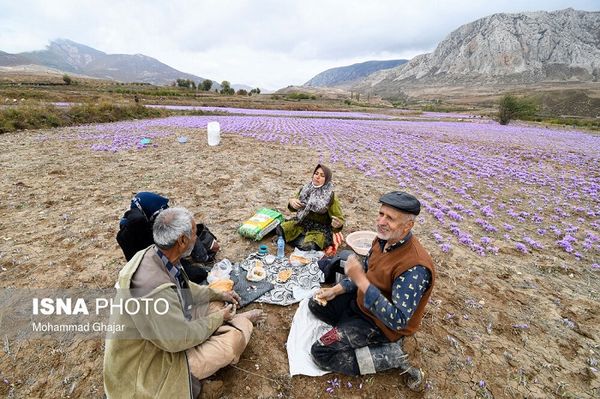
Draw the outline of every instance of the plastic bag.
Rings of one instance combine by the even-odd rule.
[[[283,216],[281,213],[271,209],[266,208],[262,208],[255,213],[251,218],[247,220],[239,227],[238,232],[242,236],[259,241],[267,234],[278,226],[283,220]]]
[[[229,279],[233,266],[231,262],[227,259],[224,259],[214,265],[213,266],[207,277],[207,281],[209,284],[215,281],[222,279]]]

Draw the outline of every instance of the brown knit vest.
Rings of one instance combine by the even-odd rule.
[[[392,288],[394,280],[404,272],[417,265],[421,265],[430,270],[431,274],[430,286],[424,293],[415,311],[403,330],[394,330],[389,328],[367,309],[364,305],[364,293],[358,291],[357,298],[357,303],[363,313],[373,320],[390,341],[394,342],[405,336],[414,334],[419,327],[424,314],[425,307],[432,291],[435,280],[435,270],[432,259],[414,235],[406,243],[390,252],[382,251],[378,239],[374,240],[369,258],[368,269],[366,275],[370,283],[379,289],[382,294],[392,303]]]

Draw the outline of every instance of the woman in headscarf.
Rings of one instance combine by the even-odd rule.
[[[295,198],[290,198],[288,205],[289,210],[297,213],[293,219],[282,223],[282,230],[285,241],[304,250],[320,250],[324,249],[333,243],[333,233],[338,232],[342,229],[344,219],[340,203],[334,192],[331,170],[320,163],[314,170],[311,181],[302,187]]]

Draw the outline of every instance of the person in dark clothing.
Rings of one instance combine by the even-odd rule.
[[[423,389],[424,375],[422,370],[411,365],[403,348],[403,338],[412,335],[418,330],[435,281],[434,261],[411,232],[416,215],[420,213],[420,202],[413,196],[403,192],[391,192],[380,197],[381,204],[377,224],[377,235],[363,263],[354,255],[347,256],[343,262],[346,278],[333,287],[321,289],[309,303],[309,308],[316,317],[334,327],[315,342],[311,349],[313,359],[317,365],[323,369],[350,375],[368,374],[391,369],[398,369],[405,379],[406,385],[413,390]]]
[[[146,248],[154,243],[153,236],[153,228],[154,220],[162,210],[169,208],[169,199],[153,192],[138,192],[131,201],[130,208],[120,220],[120,228],[116,238],[128,262],[137,252]],[[215,253],[220,249],[217,239],[200,223],[197,227],[198,235],[192,254],[192,260],[202,263],[214,260]],[[193,266],[189,260],[182,258],[181,263],[190,280],[200,283],[206,280],[207,272],[199,267]]]
[[[133,198],[129,209],[120,220],[120,229],[116,236],[117,241],[121,248],[127,261],[129,261],[138,251],[147,247],[153,244],[152,226],[157,215],[164,209],[168,208],[169,199],[152,192],[139,192]]]

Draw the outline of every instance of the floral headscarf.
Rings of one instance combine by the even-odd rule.
[[[297,214],[298,221],[302,221],[309,212],[313,212],[323,214],[327,212],[333,198],[334,192],[333,193],[332,173],[330,169],[325,166],[318,164],[314,170],[313,175],[319,168],[323,170],[325,177],[325,181],[323,185],[318,187],[315,187],[312,180],[305,185],[304,185],[299,194],[299,199],[305,206],[304,208],[299,210]]]

